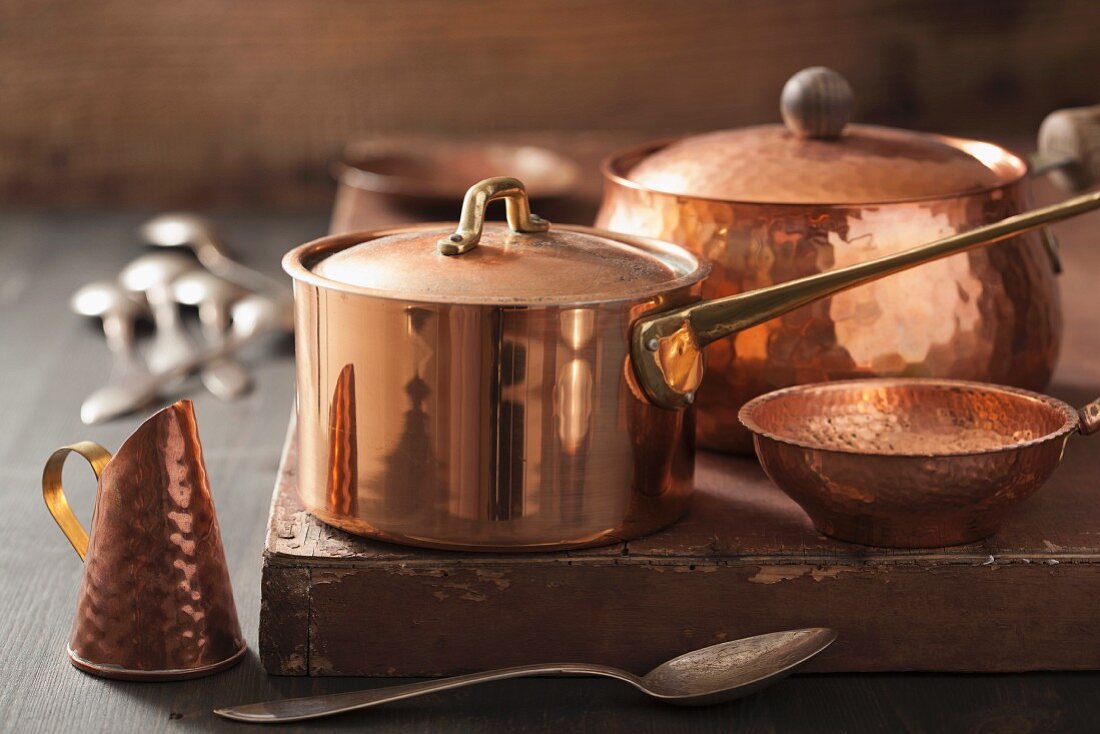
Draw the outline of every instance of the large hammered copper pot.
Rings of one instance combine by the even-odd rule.
[[[721,297],[864,261],[1007,217],[1027,208],[1026,177],[1032,172],[1056,170],[1060,182],[1084,185],[1100,175],[1100,108],[1054,112],[1040,131],[1040,152],[1031,164],[1004,148],[985,142],[846,123],[851,114],[851,92],[845,80],[831,70],[816,68],[797,74],[784,89],[781,102],[785,123],[712,133],[650,144],[612,156],[604,163],[605,193],[597,227],[674,242],[710,259],[715,269],[703,286],[704,298]],[[709,350],[707,378],[699,393],[697,426],[700,446],[751,454],[751,437],[737,421],[738,408],[757,395],[794,384],[868,376],[928,376],[989,381],[1038,390],[1050,380],[1061,338],[1056,244],[1048,231],[1022,235],[1004,246],[968,252],[816,303],[744,332]]]
[[[689,409],[703,375],[702,348],[728,335],[840,290],[1004,237],[1019,229],[1100,206],[1100,194],[967,234],[847,268],[724,299],[700,303],[700,285],[710,266],[678,245],[582,227],[554,226],[530,213],[522,184],[510,177],[482,181],[467,193],[460,222],[330,236],[294,249],[283,260],[294,280],[298,395],[299,491],[307,508],[324,521],[354,533],[415,545],[482,550],[523,550],[598,545],[641,535],[670,523],[684,513],[693,487],[694,413]],[[486,204],[495,197],[506,199],[509,226],[484,222]]]

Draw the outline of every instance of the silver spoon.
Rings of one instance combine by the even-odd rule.
[[[825,628],[810,628],[762,635],[723,643],[687,653],[662,664],[642,677],[610,666],[583,664],[528,665],[411,684],[354,692],[300,698],[215,709],[217,715],[234,720],[255,723],[283,723],[318,718],[439,691],[510,678],[546,675],[573,675],[609,677],[628,683],[649,696],[668,703],[680,705],[697,705],[717,703],[749,695],[777,681],[826,648],[836,639],[836,632]]]
[[[187,360],[195,351],[183,325],[177,305],[172,296],[171,284],[177,277],[198,267],[194,260],[182,254],[165,252],[144,255],[134,260],[120,272],[119,281],[123,288],[133,293],[143,293],[152,311],[156,329],[147,356],[149,367],[152,372],[163,372],[177,363]]]
[[[85,402],[81,409],[81,420],[89,426],[135,410],[155,400],[162,389],[178,382],[205,363],[225,357],[264,334],[279,328],[279,316],[277,306],[263,296],[251,295],[240,300],[231,307],[232,323],[229,336],[220,347],[210,347],[194,353],[185,361],[174,365],[165,372],[141,376],[123,383],[108,385],[92,394]]]
[[[171,282],[173,296],[178,303],[191,306],[197,306],[201,329],[207,345],[216,348],[223,345],[230,327],[230,305],[246,295],[243,289],[205,270],[195,270],[181,275]],[[233,399],[248,391],[251,386],[251,376],[242,364],[229,356],[206,363],[200,373],[204,385],[212,394],[224,400]]]
[[[222,243],[212,223],[207,218],[185,213],[167,213],[149,220],[140,228],[140,236],[151,245],[167,248],[186,248],[192,251],[203,266],[220,277],[249,291],[265,294],[283,309],[282,324],[291,324],[292,294],[286,284],[248,267],[233,259]]]
[[[107,345],[114,358],[110,382],[123,382],[134,375],[147,374],[148,369],[135,349],[134,332],[135,320],[147,310],[140,301],[111,281],[97,281],[81,287],[70,299],[70,307],[77,314],[101,319]]]

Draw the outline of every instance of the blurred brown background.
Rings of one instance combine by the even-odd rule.
[[[658,134],[776,121],[779,90],[788,76],[806,65],[827,64],[847,75],[857,93],[857,120],[946,132],[1031,136],[1045,113],[1060,107],[1100,102],[1100,4],[1092,0],[883,1],[575,0],[532,3],[504,0],[434,1],[304,0],[150,2],[57,0],[3,1],[0,10],[0,190],[3,206],[256,207],[320,211],[331,203],[332,186],[327,167],[342,143],[354,137],[407,132],[520,138],[549,130]]]

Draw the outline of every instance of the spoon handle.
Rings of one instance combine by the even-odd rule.
[[[520,666],[415,683],[345,693],[305,697],[237,706],[214,710],[217,715],[234,720],[253,723],[285,723],[319,718],[431,693],[493,681],[519,677],[550,675],[572,675],[612,677],[638,686],[638,679],[625,671],[606,666],[568,663]]]

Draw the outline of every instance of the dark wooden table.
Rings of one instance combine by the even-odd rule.
[[[114,450],[139,423],[136,416],[89,429],[79,424],[78,409],[82,398],[105,379],[110,361],[97,326],[68,313],[67,298],[85,280],[111,276],[139,250],[132,234],[141,214],[93,213],[75,215],[0,213],[0,503],[0,653],[0,731],[91,731],[232,730],[237,725],[215,719],[212,707],[276,697],[348,690],[391,683],[386,680],[279,678],[265,676],[253,651],[239,667],[217,676],[192,682],[160,684],[120,683],[92,678],[71,668],[63,654],[82,567],[39,499],[42,463],[55,446],[90,438]],[[800,675],[746,701],[702,709],[673,709],[651,703],[616,682],[578,679],[517,680],[442,694],[301,727],[305,730],[569,732],[652,731],[1038,732],[1094,730],[1100,718],[1100,674],[1046,674],[1016,675]],[[254,651],[258,619],[260,557],[271,490],[292,399],[293,373],[289,340],[271,339],[245,354],[257,372],[257,390],[239,403],[221,403],[197,388],[193,394],[242,624]],[[275,273],[280,253],[324,231],[326,223],[322,217],[219,217],[230,242],[239,243],[248,260]],[[1100,251],[1095,240],[1100,218],[1095,215],[1061,227],[1070,291],[1086,292],[1090,280],[1100,285]],[[79,516],[90,517],[93,487],[91,471],[74,461],[66,472],[66,484]],[[1066,328],[1100,330],[1100,297],[1092,304],[1073,304]],[[1089,358],[1075,353],[1063,359]]]

